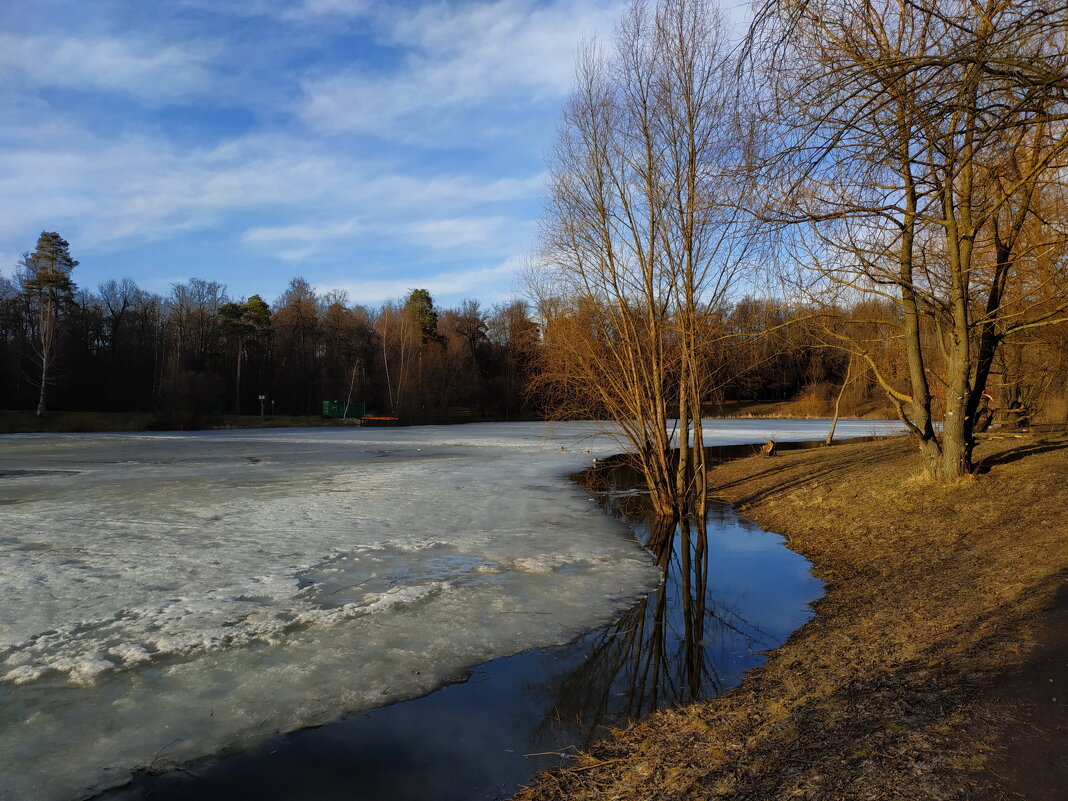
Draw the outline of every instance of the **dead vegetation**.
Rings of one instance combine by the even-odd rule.
[[[989,691],[996,681],[1021,669],[1042,633],[1042,621],[1068,571],[1068,437],[1053,434],[1031,438],[988,439],[977,450],[978,475],[943,485],[924,476],[911,443],[904,439],[787,453],[773,460],[750,458],[716,467],[711,478],[720,493],[764,527],[788,536],[791,547],[809,557],[828,588],[816,616],[727,697],[660,714],[619,732],[567,768],[548,772],[516,796],[523,801],[551,799],[931,799],[1008,797],[986,766],[995,752],[1004,699]]]

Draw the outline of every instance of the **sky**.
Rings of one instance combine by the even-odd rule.
[[[0,9],[0,273],[10,277],[21,253],[32,250],[41,231],[58,231],[70,244],[76,284],[90,291],[107,279],[130,277],[147,290],[167,295],[172,284],[196,277],[222,282],[234,299],[257,294],[272,302],[297,275],[321,291],[345,290],[353,303],[376,304],[425,286],[442,306],[470,297],[489,303],[504,301],[521,289],[520,268],[535,246],[546,178],[546,161],[572,80],[575,51],[584,37],[610,35],[624,3],[610,0],[491,0],[480,2],[378,2],[359,0],[5,0]]]

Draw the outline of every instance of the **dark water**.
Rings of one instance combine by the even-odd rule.
[[[131,784],[100,799],[256,799],[260,800],[323,799],[354,801],[475,801],[507,797],[542,768],[565,763],[571,753],[603,735],[605,727],[618,726],[654,710],[715,696],[738,684],[745,671],[762,663],[763,652],[777,646],[812,615],[809,604],[822,594],[822,584],[810,575],[808,561],[785,548],[782,539],[735,515],[727,506],[712,507],[705,525],[667,525],[632,519],[635,534],[652,553],[663,574],[662,584],[613,623],[562,646],[532,650],[473,668],[466,682],[450,685],[422,698],[350,716],[324,726],[283,735],[253,753],[221,757],[209,764],[157,775],[139,774]],[[633,505],[632,476],[620,468],[602,497],[611,510]],[[717,459],[742,454],[712,452]]]

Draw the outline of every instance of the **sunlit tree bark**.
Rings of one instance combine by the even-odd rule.
[[[898,310],[895,333],[907,354],[907,382],[903,385],[887,375],[874,350],[844,327],[827,332],[871,368],[917,441],[928,473],[944,480],[970,471],[975,418],[999,343],[1015,332],[1063,320],[1068,303],[1062,280],[1047,280],[1034,271],[1036,261],[1063,247],[1066,231],[1063,211],[1068,109],[1068,6],[1040,0],[918,0],[769,0],[760,9],[750,46],[767,87],[766,122],[780,133],[762,165],[770,201],[762,210],[767,222],[797,225],[792,245],[808,286],[847,303],[867,294],[892,299]],[[1063,255],[1055,272],[1064,275]]]

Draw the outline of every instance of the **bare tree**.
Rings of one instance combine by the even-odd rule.
[[[954,478],[970,470],[975,418],[999,345],[1012,334],[1065,319],[1068,301],[1064,278],[1066,130],[1068,115],[1068,5],[1042,0],[768,0],[759,11],[751,45],[767,87],[766,119],[780,134],[762,167],[772,201],[761,210],[765,221],[797,225],[789,242],[794,258],[805,266],[805,285],[847,305],[866,295],[890,299],[896,304],[893,335],[901,341],[908,362],[904,384],[889,376],[874,347],[843,324],[828,328],[827,335],[868,364],[918,442],[927,472],[940,479]]]
[[[109,349],[112,354],[116,352],[120,339],[120,335],[130,307],[134,304],[140,291],[133,279],[129,277],[125,277],[119,281],[111,278],[100,285],[98,291],[101,303],[106,311]]]
[[[276,367],[279,371],[279,384],[286,378],[290,392],[290,403],[293,412],[303,414],[318,412],[318,403],[322,326],[322,302],[309,282],[301,276],[291,279],[287,288],[276,302],[273,323],[275,333]]]
[[[733,122],[729,59],[713,5],[702,0],[664,0],[654,5],[636,1],[620,24],[610,53],[591,43],[579,56],[576,87],[566,108],[554,158],[552,192],[545,226],[543,254],[533,284],[544,326],[542,386],[551,385],[558,412],[605,415],[618,427],[649,486],[654,508],[661,514],[679,515],[704,509],[706,486],[700,412],[708,391],[705,320],[726,294],[741,261],[735,227],[737,182],[727,177],[733,149],[743,140]],[[673,454],[669,424],[677,425],[678,459]]]
[[[412,370],[418,355],[420,342],[420,332],[414,320],[400,303],[390,303],[383,304],[373,325],[380,341],[382,363],[386,381],[387,393],[391,414],[396,416],[401,413],[402,403],[406,398],[405,391],[411,379]]]
[[[530,316],[531,311],[526,302],[518,300],[505,305],[496,305],[487,319],[486,336],[497,358],[500,387],[498,397],[505,419],[510,419],[517,404],[521,412],[533,399],[529,384],[530,373],[539,347],[540,329]]]

